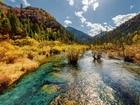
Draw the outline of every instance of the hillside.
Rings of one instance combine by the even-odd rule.
[[[87,34],[83,33],[83,32],[76,29],[68,26],[66,29],[75,35],[76,37],[77,38],[84,43],[85,43],[89,42],[92,37]]]
[[[131,44],[133,41],[134,36],[136,35],[140,35],[140,14],[138,14],[138,15],[134,17],[126,22],[122,24],[118,27],[112,31],[111,31],[107,33],[103,36],[99,37],[95,37],[94,39],[94,43],[95,43],[101,44],[111,42],[116,43],[117,40],[123,39],[123,42],[124,40],[126,44]]]
[[[37,39],[54,40],[59,40],[65,42],[77,42],[77,40],[72,33],[68,32],[60,23],[56,21],[54,17],[49,14],[42,9],[37,8],[33,7],[30,6],[30,7],[23,8],[22,4],[21,7],[22,8],[14,8],[4,5],[6,4],[0,3],[0,24],[0,35],[2,39],[5,39],[5,35],[6,36],[13,39],[18,37],[18,38],[22,37],[21,38],[28,36]]]

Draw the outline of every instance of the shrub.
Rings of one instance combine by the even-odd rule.
[[[0,92],[7,88],[10,81],[10,79],[8,77],[4,76],[2,77],[0,77]]]
[[[17,51],[13,51],[11,50],[10,52],[10,50],[6,52],[4,56],[4,59],[2,60],[6,61],[7,65],[9,63],[14,63],[14,60],[22,56],[22,52]]]
[[[62,52],[62,48],[59,46],[54,46],[50,51],[50,53],[57,54],[61,53]]]
[[[35,39],[28,37],[24,38],[26,39],[18,39],[14,41],[14,44],[18,46],[28,45],[31,46],[38,46],[39,44]]]
[[[79,55],[80,51],[75,47],[70,47],[67,51],[67,58],[69,63],[72,64],[77,64],[78,58],[79,60]]]
[[[19,51],[19,47],[11,45],[10,43],[6,42],[1,42],[0,45],[0,59],[1,57],[0,61],[2,62],[9,63],[13,63],[15,59],[19,58],[19,57],[23,56],[23,53],[20,49]]]
[[[27,57],[32,60],[34,58],[35,54],[36,53],[30,51],[28,52],[27,53],[28,56]]]
[[[109,52],[108,55],[109,58],[112,59],[114,58],[114,53],[113,52]]]
[[[140,54],[135,54],[135,58],[138,60],[140,60]]]

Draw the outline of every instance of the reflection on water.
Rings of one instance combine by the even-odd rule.
[[[66,92],[59,95],[51,104],[52,105],[57,105],[61,100],[62,104],[66,99],[71,100],[72,100],[78,104],[83,105],[139,105],[140,103],[140,82],[139,80],[140,76],[136,77],[133,73],[128,72],[128,71],[121,67],[122,61],[103,59],[102,58],[102,62],[93,62],[93,58],[91,56],[91,52],[87,52],[84,56],[78,63],[78,67],[75,67],[71,65],[66,66],[63,70],[63,73],[66,75],[71,76],[71,80],[72,81],[67,84],[67,90]]]

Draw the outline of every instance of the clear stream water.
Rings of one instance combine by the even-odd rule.
[[[123,61],[117,60],[111,60],[106,58],[102,58],[102,62],[93,62],[93,59],[91,55],[91,51],[87,51],[79,61],[77,66],[68,65],[64,60],[59,62],[53,62],[47,63],[38,68],[39,69],[25,76],[17,83],[11,88],[7,89],[5,92],[0,95],[0,105],[63,105],[63,99],[73,100],[74,101],[79,105],[140,105],[140,75],[133,73],[122,67],[124,64],[125,66],[130,65],[138,68],[140,67],[133,64],[125,63]],[[55,72],[64,75],[67,79],[68,77],[68,82],[55,82],[53,83],[48,81],[49,76],[45,76],[51,72]],[[46,83],[48,87],[47,89],[49,90],[43,90],[46,85]],[[57,88],[52,91],[52,87],[56,87]],[[58,68],[63,70],[59,71],[57,70]],[[52,92],[47,92],[50,91]],[[57,81],[57,77],[56,80]]]

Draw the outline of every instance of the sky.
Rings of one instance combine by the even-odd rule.
[[[110,31],[117,27],[121,24],[135,16],[139,13],[140,13],[140,0],[3,0],[3,2],[10,6],[16,7],[20,7],[21,3],[26,7],[27,6],[37,7],[40,8],[44,9],[47,13],[49,13],[60,23],[64,26],[66,27],[69,26],[77,29],[92,36],[94,36],[98,34],[103,31]]]

